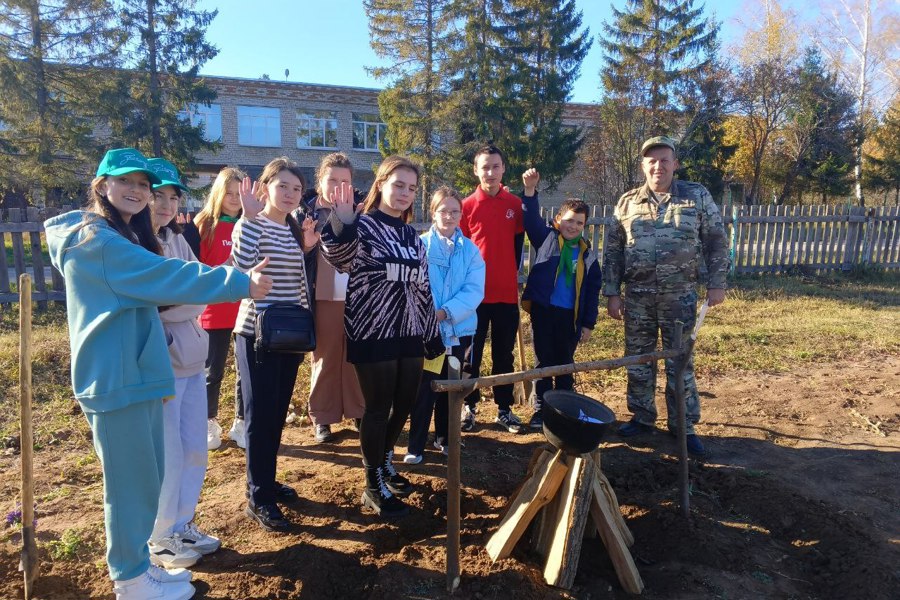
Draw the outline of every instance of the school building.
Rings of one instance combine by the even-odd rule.
[[[267,80],[204,76],[209,85],[217,91],[219,97],[209,106],[192,107],[188,114],[193,124],[204,123],[207,138],[222,143],[218,152],[201,152],[196,157],[199,167],[190,183],[192,188],[209,185],[223,166],[240,166],[251,175],[258,175],[265,164],[276,156],[285,155],[298,162],[310,184],[314,181],[314,171],[321,158],[330,152],[342,151],[348,154],[355,168],[354,185],[366,191],[374,178],[374,169],[380,162],[379,142],[386,134],[386,127],[379,117],[378,89]],[[554,192],[542,194],[542,203],[552,205],[569,196],[582,197],[586,186],[580,179],[580,162]],[[590,123],[592,106],[588,104],[568,104],[564,121],[567,125],[586,126]],[[521,182],[507,181],[513,189],[521,188]]]

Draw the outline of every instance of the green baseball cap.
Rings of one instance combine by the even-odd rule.
[[[676,143],[674,139],[666,136],[656,136],[648,139],[642,144],[640,155],[643,157],[649,149],[661,146],[671,148],[676,153]]]
[[[120,148],[107,151],[99,165],[96,174],[97,177],[122,175],[134,172],[141,172],[145,173],[152,184],[158,184],[160,181],[159,177],[152,171],[145,156],[139,150],[132,148]]]
[[[149,167],[156,175],[160,181],[152,186],[154,190],[169,185],[177,187],[186,192],[190,190],[181,183],[179,174],[177,168],[170,162],[162,158],[152,158],[148,160]]]

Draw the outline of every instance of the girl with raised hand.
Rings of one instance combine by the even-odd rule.
[[[151,223],[150,210],[151,184],[160,182],[143,155],[133,148],[109,150],[100,164],[91,186],[91,205],[87,210],[70,212],[47,220],[44,225],[52,263],[65,276],[73,390],[92,430],[94,445],[103,470],[107,562],[117,600],[156,598],[186,600],[194,594],[190,573],[182,570],[170,572],[151,565],[147,543],[154,527],[164,469],[163,403],[175,395],[175,379],[158,308],[165,305],[233,301],[249,296],[264,297],[272,285],[271,279],[261,273],[262,263],[244,274],[227,267],[217,268],[163,257]]]
[[[408,513],[408,506],[396,497],[411,492],[410,482],[393,468],[393,450],[417,394],[423,366],[423,357],[435,358],[445,350],[439,332],[429,283],[425,247],[410,223],[419,177],[419,166],[405,157],[389,156],[381,163],[365,202],[355,207],[351,187],[343,183],[330,197],[334,210],[320,237],[325,259],[338,270],[349,274],[344,324],[347,336],[347,357],[356,370],[365,401],[365,409],[360,428],[360,439],[365,471],[365,488],[361,502],[382,517],[397,517]]]
[[[433,226],[421,236],[426,249],[429,279],[442,339],[447,353],[457,357],[461,364],[471,342],[477,326],[476,309],[483,299],[485,282],[485,264],[477,246],[462,234],[459,225],[461,214],[461,200],[457,192],[445,185],[434,192],[430,206]],[[448,365],[445,359],[439,373],[424,372],[417,399],[410,416],[409,440],[405,464],[417,464],[422,461],[429,427],[433,412],[435,429],[434,448],[446,453],[448,435],[448,394],[433,392],[430,387],[431,380],[448,378]]]
[[[207,448],[205,443],[206,407],[204,365],[208,352],[208,337],[197,321],[205,306],[190,304],[163,307],[160,315],[169,345],[169,354],[175,375],[175,397],[165,404],[163,411],[165,454],[165,470],[156,521],[149,543],[151,563],[168,568],[191,567],[203,555],[216,551],[220,545],[220,540],[200,531],[193,520],[207,468]],[[151,169],[162,181],[153,185],[153,196],[150,204],[152,226],[159,240],[163,256],[188,261],[197,260],[181,232],[181,227],[175,220],[185,187],[175,166],[161,157],[148,160]]]
[[[315,244],[314,222],[308,218],[301,226],[291,214],[298,207],[306,184],[298,165],[284,156],[273,160],[265,166],[258,181],[252,184],[248,177],[241,181],[240,194],[243,212],[233,232],[232,258],[235,266],[242,270],[250,268],[263,258],[267,259],[266,273],[274,279],[272,289],[263,299],[242,300],[235,326],[235,352],[240,379],[245,421],[246,445],[248,515],[268,530],[285,531],[291,525],[277,504],[295,502],[299,497],[294,489],[275,480],[277,456],[285,420],[303,355],[255,350],[255,326],[257,313],[275,302],[288,302],[310,308],[310,296],[304,262],[304,249]]]
[[[219,173],[213,183],[205,205],[192,221],[186,224],[183,233],[196,257],[203,263],[210,265],[231,264],[232,232],[241,214],[240,183],[247,175],[235,167],[225,167]],[[208,305],[200,316],[199,321],[209,338],[209,348],[206,360],[207,434],[207,449],[216,450],[221,444],[221,427],[218,422],[219,396],[227,359],[233,345],[233,331],[239,308],[239,302]],[[228,435],[241,448],[245,447],[244,417],[240,391],[240,381],[239,376],[235,388],[235,417]]]
[[[315,429],[315,439],[321,443],[332,441],[334,435],[330,427],[346,418],[353,419],[357,431],[364,412],[365,404],[355,370],[346,359],[347,344],[343,326],[348,274],[338,272],[326,260],[316,244],[308,250],[306,257],[307,272],[315,298],[314,306],[317,347],[311,354],[311,377],[308,410]],[[353,169],[348,157],[342,153],[332,153],[325,156],[320,163],[316,175],[317,185],[316,194],[302,203],[296,214],[301,222],[308,216],[316,221],[316,232],[321,232],[331,215],[332,207],[329,198],[341,184],[352,185]]]

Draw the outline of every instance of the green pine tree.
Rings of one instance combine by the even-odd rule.
[[[198,74],[201,67],[218,53],[218,49],[206,40],[206,30],[219,11],[195,11],[196,0],[119,0],[120,18],[129,35],[128,48],[123,70],[113,79],[102,99],[110,115],[111,144],[134,146],[153,156],[162,156],[173,162],[183,173],[195,167],[194,155],[200,150],[217,150],[219,143],[205,140],[202,128],[191,125],[184,115],[192,105],[209,105],[217,95]]]
[[[0,191],[10,191],[24,196],[33,202],[55,204],[77,197],[88,175],[83,165],[94,162],[99,149],[92,136],[98,117],[96,100],[100,78],[95,67],[110,67],[121,39],[120,32],[108,25],[115,21],[113,8],[104,0],[7,0],[0,2],[0,115]]]
[[[682,107],[678,104],[678,89],[685,79],[698,76],[700,71],[710,64],[711,54],[715,50],[718,27],[703,16],[703,5],[695,6],[694,0],[626,0],[624,10],[613,9],[613,22],[604,24],[605,37],[600,39],[605,65],[601,73],[603,86],[609,96],[628,99],[633,106],[646,114],[646,132],[659,133],[678,133],[680,123],[672,114]]]
[[[444,141],[452,127],[448,120],[447,101],[449,92],[447,66],[454,42],[456,22],[459,14],[456,0],[365,0],[363,4],[369,20],[370,42],[377,56],[388,59],[389,66],[368,69],[375,77],[390,80],[389,86],[378,96],[381,117],[388,127],[389,147],[381,148],[384,154],[405,153],[424,165],[420,187],[423,205],[427,205],[431,190],[445,178],[443,166],[447,163]]]
[[[497,100],[507,126],[494,135],[494,141],[507,153],[507,179],[508,185],[519,185],[522,172],[531,167],[539,168],[543,182],[553,188],[571,169],[582,141],[580,128],[563,125],[563,110],[591,43],[588,29],[582,29],[582,12],[577,10],[574,0],[508,0],[506,10],[499,16],[495,29],[508,43],[503,54],[508,67],[502,85],[508,92]]]

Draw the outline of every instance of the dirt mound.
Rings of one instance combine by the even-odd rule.
[[[662,431],[626,444],[612,435],[603,447],[602,461],[636,541],[632,551],[646,586],[645,598],[892,598],[900,587],[900,498],[895,490],[900,472],[900,435],[897,431],[900,384],[900,358],[880,356],[869,361],[826,365],[801,373],[737,376],[701,382],[705,423],[698,428],[714,454],[708,462],[691,464],[692,516],[687,522],[678,513],[674,440]],[[286,430],[278,477],[298,489],[302,499],[285,510],[297,526],[288,534],[265,533],[244,515],[244,456],[231,442],[210,455],[210,470],[196,520],[223,540],[224,548],[194,568],[198,599],[445,598],[444,554],[446,505],[444,456],[429,450],[422,465],[399,466],[417,487],[409,499],[413,514],[395,523],[384,523],[359,508],[362,474],[357,439],[349,427],[338,428],[335,444],[315,445],[309,427],[292,426]],[[545,443],[539,434],[514,436],[491,427],[491,407],[484,402],[476,431],[464,437],[461,554],[463,575],[456,599],[625,598],[599,538],[586,539],[574,588],[567,592],[546,586],[540,563],[524,537],[510,557],[493,565],[483,548],[525,472],[534,449]],[[42,600],[112,598],[103,560],[101,489],[97,464],[90,459],[81,436],[60,436],[58,443],[45,446],[36,455],[39,542],[43,549],[43,574],[36,588]],[[17,571],[19,536],[9,529],[0,550],[0,598],[22,598],[21,576]],[[18,468],[15,456],[4,456],[0,488],[9,499],[17,492]],[[621,385],[595,392],[621,416],[626,415]],[[58,558],[47,555],[52,545]]]

